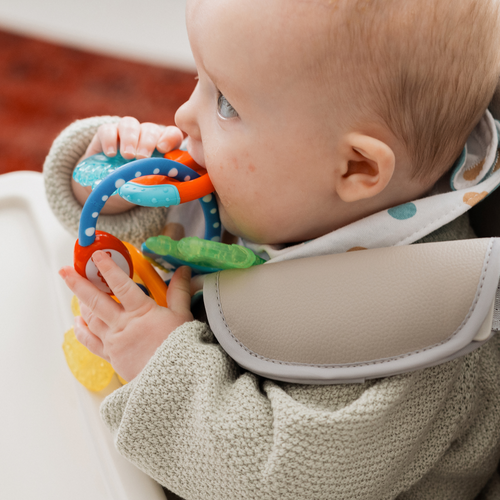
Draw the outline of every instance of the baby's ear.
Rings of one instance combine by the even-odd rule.
[[[350,133],[345,136],[341,156],[341,162],[336,185],[337,194],[345,202],[352,202],[373,197],[385,189],[393,175],[395,167],[395,156],[393,150],[384,142],[369,136],[357,133]]]

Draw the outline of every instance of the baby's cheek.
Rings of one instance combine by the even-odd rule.
[[[220,149],[215,157],[210,154],[206,155],[206,167],[216,191],[221,204],[228,210],[234,207],[244,208],[255,195],[257,178],[256,177],[256,166],[252,162],[249,153],[244,150],[238,154]]]
[[[216,190],[218,197],[219,205],[223,208],[227,208],[229,209],[232,205],[232,201],[230,196],[225,194],[223,191],[220,192]]]
[[[232,206],[235,199],[241,198],[242,194],[244,194],[245,184],[242,180],[237,170],[233,164],[229,165],[223,163],[207,168],[209,174],[220,202],[220,203],[226,207]]]

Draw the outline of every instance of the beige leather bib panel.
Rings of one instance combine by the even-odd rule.
[[[475,239],[369,250],[301,259],[259,266],[244,270],[228,270],[206,277],[204,296],[210,324],[221,344],[236,361],[259,374],[255,360],[276,366],[295,367],[344,368],[386,363],[421,354],[416,367],[436,364],[436,356],[445,359],[469,346],[485,321],[491,314],[500,272],[500,239]],[[288,376],[280,377],[275,378],[289,380]],[[450,343],[447,349],[439,348]]]

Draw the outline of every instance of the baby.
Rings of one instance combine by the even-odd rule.
[[[224,228],[254,248],[266,249],[270,257],[305,241],[336,237],[344,231],[365,232],[359,222],[411,201],[424,199],[454,165],[474,129],[481,137],[476,144],[497,144],[491,118],[483,118],[500,76],[500,4],[495,0],[295,0],[187,0],[187,28],[198,72],[198,83],[190,99],[177,110],[175,128],[140,122],[130,117],[100,125],[84,156],[101,152],[114,157],[118,147],[125,158],[148,158],[156,147],[162,153],[178,147],[186,133],[188,153],[211,175]],[[273,382],[241,370],[218,345],[206,324],[192,320],[189,268],[180,268],[174,275],[167,294],[168,309],[157,306],[101,251],[92,258],[121,303],[117,303],[67,266],[59,272],[70,289],[79,297],[82,315],[74,328],[79,341],[110,363],[128,383],[103,402],[102,414],[121,453],[150,475],[186,499],[472,498],[499,487],[495,472],[500,454],[500,352],[495,340],[467,357],[424,371],[358,385],[332,386],[303,386]],[[450,218],[429,225],[427,241],[473,237],[466,216],[446,226]],[[108,214],[119,214],[132,207],[120,197],[107,203]],[[89,192],[74,182],[74,197],[83,204]],[[487,162],[486,152],[477,160]]]

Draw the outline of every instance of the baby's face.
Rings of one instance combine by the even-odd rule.
[[[187,21],[189,36],[198,71],[199,81],[190,99],[177,112],[176,123],[188,136],[188,150],[195,160],[207,169],[216,190],[223,225],[232,233],[259,243],[280,243],[300,241],[316,237],[335,229],[342,208],[332,188],[331,161],[335,153],[337,129],[331,125],[335,106],[325,108],[320,79],[315,72],[315,59],[320,57],[321,43],[312,31],[302,28],[316,22],[320,33],[322,20],[316,9],[311,9],[311,2],[298,2],[293,5],[283,0],[188,0]]]

